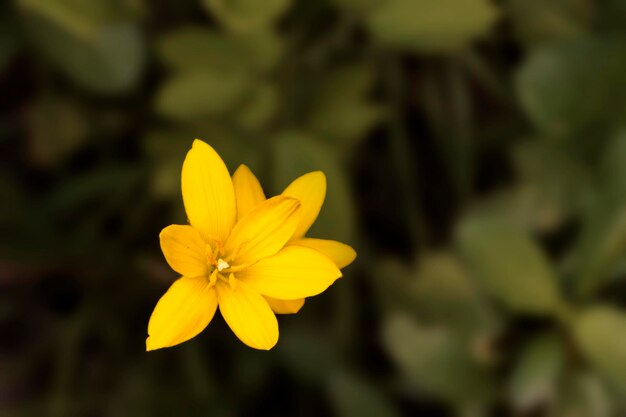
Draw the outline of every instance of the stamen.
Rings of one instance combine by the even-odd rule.
[[[217,263],[217,270],[220,272],[225,269],[230,267],[230,265],[225,261],[223,259],[219,259]]]
[[[234,290],[236,287],[237,280],[236,279],[234,274],[232,272],[229,276],[229,282],[230,288]]]
[[[214,240],[216,252],[221,255],[223,255],[224,250],[224,246],[221,240],[216,238]]]
[[[210,245],[207,244],[205,247],[205,255],[209,264],[211,265],[215,264],[215,259],[213,255],[213,251]]]
[[[241,242],[234,250],[230,255],[228,258],[230,262],[233,262],[239,254],[241,248],[248,243],[249,243],[249,239],[245,241]]]
[[[209,286],[213,286],[216,284],[217,280],[217,273],[218,273],[217,269],[214,269],[210,276],[209,281]]]

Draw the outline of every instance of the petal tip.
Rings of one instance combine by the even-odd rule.
[[[155,345],[153,341],[152,342],[151,337],[148,337],[146,340],[146,352],[148,352],[159,349],[160,347]]]
[[[327,185],[327,178],[324,172],[320,170],[316,170],[305,174],[301,176],[301,177],[297,179],[312,179],[319,182],[324,188],[325,189]]]
[[[341,268],[346,267],[353,263],[356,259],[357,257],[357,253],[351,246],[347,245],[346,245],[349,249],[349,255],[346,260],[344,265]]]
[[[271,341],[265,346],[260,347],[260,350],[268,351],[275,347],[278,341],[278,338],[275,338],[277,339]]]
[[[252,173],[251,169],[245,164],[240,164],[235,171],[236,174],[238,171],[249,172],[247,173]]]
[[[198,146],[210,146],[206,142],[200,139],[196,138],[193,142],[192,144],[192,148]]]

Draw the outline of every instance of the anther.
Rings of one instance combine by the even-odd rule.
[[[210,276],[209,280],[209,284],[210,286],[214,286],[216,284],[217,280],[217,269],[214,269]]]

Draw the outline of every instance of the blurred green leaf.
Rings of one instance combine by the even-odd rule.
[[[86,35],[97,27],[116,22],[117,23],[138,17],[141,12],[141,8],[139,4],[136,0],[92,0],[88,1],[80,0],[17,0],[19,6],[36,13],[78,34],[82,34]]]
[[[184,121],[192,121],[215,115],[221,115],[235,107],[243,98],[249,86],[249,78],[238,72],[223,74],[206,71],[182,72],[165,81],[156,97],[155,102],[156,109],[165,116]]]
[[[554,412],[554,417],[610,417],[616,415],[606,388],[596,375],[589,372],[577,372],[576,374],[567,378]]]
[[[387,0],[332,0],[333,3],[339,7],[349,11],[352,11],[358,13],[364,13],[370,10],[376,6],[382,3]]]
[[[513,149],[513,158],[516,169],[526,193],[532,194],[535,203],[533,209],[535,213],[529,213],[534,216],[533,224],[539,231],[546,231],[553,230],[574,215],[578,213],[589,192],[589,179],[583,166],[568,156],[564,150],[545,140],[530,140],[522,143]]]
[[[184,71],[191,70],[202,70],[227,73],[232,72],[245,72],[249,59],[246,53],[240,46],[235,38],[201,26],[186,26],[164,34],[157,44],[157,50],[162,61],[172,69]]]
[[[596,369],[609,379],[623,394],[626,390],[626,314],[622,311],[607,305],[597,305],[586,309],[578,316],[574,324],[574,334],[579,347],[582,352]]]
[[[422,306],[417,304],[415,298],[415,286],[417,278],[416,269],[414,265],[407,265],[392,257],[386,257],[376,261],[371,276],[372,284],[377,303],[377,310],[389,314],[401,312],[419,314],[421,306],[427,310],[429,306]]]
[[[327,76],[312,101],[312,106],[308,122],[311,129],[322,137],[327,137],[342,142],[352,142],[363,137],[376,123],[380,121],[383,113],[381,107],[368,100],[366,96],[373,85],[374,77],[373,68],[362,64],[355,64],[348,66],[340,67]]]
[[[509,387],[509,397],[513,406],[523,414],[539,407],[551,404],[556,400],[559,381],[565,365],[565,354],[564,347],[559,335],[555,333],[545,333],[537,336],[524,347],[513,371]]]
[[[291,0],[268,0],[261,2],[254,0],[201,0],[206,9],[214,15],[228,28],[234,31],[243,32],[254,30],[269,25],[287,11],[291,4]]]
[[[383,343],[392,358],[403,372],[420,387],[430,393],[443,398],[457,406],[479,405],[492,395],[492,379],[488,368],[480,365],[472,358],[470,346],[458,339],[449,329],[439,326],[424,326],[417,323],[408,317],[397,314],[386,319],[383,329]]]
[[[157,44],[157,51],[161,60],[172,69],[181,71],[200,70],[223,73],[237,72],[246,74],[255,71],[267,71],[273,68],[282,56],[283,50],[283,41],[273,30],[269,29],[257,31],[253,33],[235,34],[227,34],[203,27],[190,25],[169,32],[160,38]]]
[[[248,33],[247,32],[234,35],[234,38],[237,43],[239,48],[245,52],[250,62],[250,67],[258,72],[268,72],[277,66],[283,57],[285,50],[285,41],[276,31],[271,28],[264,28]]]
[[[590,296],[608,282],[617,269],[620,263],[625,259],[626,245],[626,131],[623,131],[607,144],[600,171],[594,187],[594,193],[590,199],[582,223],[582,229],[576,249],[576,263],[575,288],[578,296]]]
[[[367,26],[374,37],[384,43],[400,47],[414,49],[420,51],[431,51],[457,49],[464,46],[479,36],[487,32],[496,19],[497,12],[493,5],[487,0],[387,0],[370,12],[366,19]]]
[[[519,38],[524,42],[529,44],[571,38],[584,33],[589,26],[593,12],[592,3],[584,0],[555,0],[547,2],[543,0],[506,0],[505,5],[513,21],[515,30]]]
[[[481,337],[496,330],[498,326],[498,321],[495,315],[491,310],[463,264],[455,256],[445,253],[424,254],[420,259],[415,281],[411,282],[411,287],[416,307],[425,319],[429,319],[437,323],[443,323],[469,335]]]
[[[338,417],[351,417],[355,416],[364,417],[398,417],[399,415],[391,402],[384,395],[380,388],[372,386],[364,380],[354,375],[346,373],[337,373],[331,378],[329,389],[331,398]]]
[[[511,309],[525,313],[538,314],[554,313],[560,309],[562,302],[553,269],[539,247],[524,231],[515,226],[499,221],[476,217],[467,219],[460,225],[457,235],[457,242],[462,253],[467,260],[481,286],[491,295]]]
[[[29,153],[34,163],[44,167],[52,167],[61,163],[85,142],[90,128],[85,116],[77,103],[67,99],[52,97],[43,97],[34,102],[27,111],[26,116],[29,133]]]
[[[26,12],[25,16],[27,29],[31,39],[46,57],[60,70],[82,87],[98,93],[121,93],[132,89],[137,83],[143,69],[145,54],[142,34],[137,26],[128,19],[122,19],[112,10],[113,16],[101,16],[97,5],[103,1],[95,1],[92,8],[82,4],[68,0],[56,0],[52,2],[37,0],[23,0],[22,5]]]
[[[564,220],[560,211],[556,211],[551,196],[546,199],[545,195],[539,194],[540,190],[536,187],[522,184],[498,191],[475,203],[469,210],[469,215],[495,219],[514,225],[520,228],[541,232],[553,230]]]
[[[626,71],[626,43],[622,37],[595,36],[578,38],[552,44],[532,50],[524,65],[519,70],[517,76],[517,88],[521,103],[528,115],[539,128],[556,137],[563,137],[571,134],[578,129],[613,125],[624,121],[626,112],[626,79],[623,75]],[[591,135],[598,131],[590,131]],[[599,73],[598,68],[603,68]]]
[[[320,170],[324,172],[327,178],[327,192],[326,199],[319,216],[307,236],[334,239],[349,243],[352,241],[354,225],[353,221],[355,211],[351,197],[350,189],[340,163],[330,147],[307,134],[293,131],[281,133],[275,141],[273,150],[274,154],[273,177],[276,191],[279,192],[292,181],[301,175],[311,171]]]
[[[277,111],[280,103],[278,94],[274,86],[268,83],[260,83],[255,85],[251,94],[237,111],[236,117],[240,125],[248,129],[260,129],[268,123]]]

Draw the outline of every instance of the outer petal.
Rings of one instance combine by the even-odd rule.
[[[291,300],[313,296],[322,292],[332,284],[337,278],[341,277],[341,273],[334,263],[327,257],[314,249],[295,245],[286,247],[273,256],[262,260],[238,273],[237,277],[252,287],[263,295],[284,300]]]
[[[170,225],[162,230],[160,234],[160,242],[163,253],[168,263],[173,270],[186,277],[195,277],[206,276],[208,272],[208,265],[206,257],[206,244],[197,230],[190,226],[186,225]]]
[[[277,320],[266,300],[257,292],[245,283],[235,280],[233,287],[223,282],[218,282],[217,289],[220,310],[225,320],[231,329],[242,342],[254,349],[269,350],[276,344],[279,334]]]
[[[237,208],[237,221],[240,220],[256,206],[266,200],[266,198],[262,188],[257,178],[247,166],[242,164],[238,168],[233,175],[232,180],[235,192]]]
[[[260,204],[247,214],[234,228],[225,246],[225,252],[231,265],[246,265],[251,264],[265,257],[274,255],[291,239],[299,221],[300,202],[294,199],[281,196],[276,196]]]
[[[192,149],[188,152],[183,165],[181,178],[183,199],[187,215],[192,226],[200,231],[206,241],[218,239],[223,243],[227,238],[236,220],[236,207],[234,190],[228,170],[219,155],[207,143],[197,139],[193,143]]]
[[[294,234],[294,238],[299,238],[304,236],[316,219],[319,213],[324,201],[326,193],[326,178],[323,172],[319,171],[315,171],[304,175],[295,180],[283,191],[282,195],[298,199],[302,205],[302,213],[298,227]]]
[[[213,317],[217,307],[217,297],[214,287],[209,288],[208,281],[204,279],[190,278],[183,277],[177,280],[161,298],[158,302],[151,316],[148,326],[148,332],[149,336],[146,341],[146,347],[148,351],[165,347],[173,346],[188,340],[200,333],[208,324]]]
[[[281,300],[269,297],[265,297],[266,300],[274,313],[279,314],[293,314],[297,313],[301,309],[304,304],[305,298],[293,300]]]
[[[338,268],[342,269],[352,263],[356,257],[356,253],[352,247],[340,242],[332,240],[308,238],[304,238],[299,240],[293,241],[290,243],[293,245],[303,246],[315,249],[328,257],[335,263]]]

